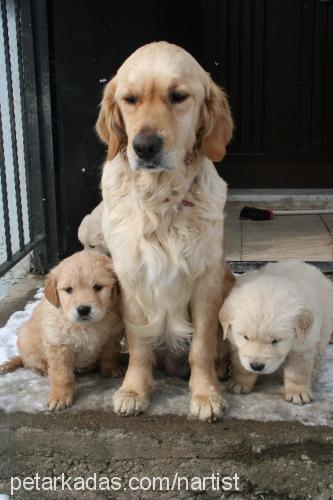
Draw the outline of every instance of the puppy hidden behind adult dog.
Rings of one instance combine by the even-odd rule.
[[[231,342],[232,378],[228,389],[236,393],[247,393],[251,391],[259,375],[274,373],[282,364],[284,368],[285,399],[296,404],[309,403],[312,399],[312,384],[323,353],[329,341],[333,326],[333,284],[315,267],[296,260],[291,260],[267,265],[258,272],[251,272],[239,278],[219,313],[225,335]]]
[[[107,248],[103,234],[102,227],[102,219],[104,207],[103,202],[102,202],[94,208],[91,213],[85,216],[82,221],[78,229],[78,238],[85,250],[93,249],[102,253],[109,256],[109,252]]]
[[[59,410],[72,405],[74,392],[74,372],[87,369],[99,362],[102,375],[120,376],[121,372],[118,362],[119,347],[123,332],[123,325],[118,312],[119,297],[111,259],[94,251],[81,251],[64,260],[47,275],[45,283],[45,296],[37,306],[29,320],[18,330],[18,343],[19,355],[0,365],[0,373],[6,373],[23,366],[49,376],[51,386],[48,403],[50,410]]]

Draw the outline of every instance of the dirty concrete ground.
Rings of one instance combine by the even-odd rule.
[[[37,473],[42,477],[65,474],[72,477],[97,475],[122,478],[125,488],[129,477],[173,477],[175,473],[189,478],[209,476],[213,473],[228,477],[238,473],[240,491],[228,492],[213,491],[208,487],[206,491],[152,491],[130,492],[122,489],[116,492],[69,492],[60,494],[62,499],[138,498],[147,499],[159,497],[172,499],[209,498],[258,499],[333,499],[333,429],[325,427],[311,427],[296,423],[285,422],[263,423],[251,421],[228,420],[213,424],[191,421],[175,416],[120,418],[109,412],[90,411],[86,412],[50,414],[0,414],[0,491],[9,492],[10,476],[33,476]],[[59,493],[30,494],[21,490],[13,497],[19,499],[32,498],[36,499],[59,498]]]
[[[173,416],[119,418],[114,413],[97,410],[93,411],[64,412],[57,414],[0,413],[0,492],[10,493],[10,476],[28,477],[37,473],[42,477],[62,475],[87,478],[95,473],[99,476],[120,477],[123,482],[119,491],[26,492],[22,489],[14,494],[14,498],[43,500],[49,498],[93,500],[107,498],[113,499],[132,498],[147,499],[159,497],[171,499],[214,498],[230,498],[234,500],[261,499],[304,499],[333,500],[333,428],[307,426],[294,422],[262,422],[227,419],[223,422],[212,424],[190,421],[185,418]],[[129,491],[128,482],[130,477],[169,477],[171,483],[176,473],[180,476],[190,478],[209,476],[213,473],[221,476],[231,476],[238,473],[240,491],[213,491],[208,485],[205,491],[186,491],[183,484],[181,491]],[[32,296],[40,282],[36,281],[35,285],[17,294],[18,301],[13,310],[17,310],[19,305]],[[2,310],[1,323],[5,322],[10,310],[10,304]]]

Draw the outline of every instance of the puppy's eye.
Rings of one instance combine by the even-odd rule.
[[[65,290],[66,293],[68,294],[72,294],[73,290],[73,288],[71,287],[67,287]]]
[[[187,94],[179,92],[173,91],[174,92],[170,92],[169,97],[170,102],[174,104],[180,103],[184,101],[189,97]]]
[[[276,344],[281,340],[275,339],[273,339],[271,343],[274,345],[275,344]]]
[[[95,248],[95,245],[89,245],[90,248],[93,249]]]
[[[94,291],[99,292],[103,289],[103,286],[98,284],[95,284],[93,287]]]
[[[123,98],[126,103],[133,105],[137,103],[138,102],[138,98],[136,96],[132,95],[128,95]]]
[[[249,341],[249,340],[248,336],[244,335],[244,339],[248,341]]]

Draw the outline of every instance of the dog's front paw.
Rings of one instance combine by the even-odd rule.
[[[60,410],[70,407],[73,403],[73,393],[61,393],[51,392],[49,396],[48,403],[48,407],[51,411]]]
[[[147,408],[148,404],[148,399],[134,391],[127,391],[120,388],[114,395],[113,401],[114,403],[114,409],[117,414],[123,416],[137,415],[143,412]]]
[[[236,394],[245,394],[249,393],[252,389],[252,386],[247,385],[241,382],[235,380],[231,380],[228,384],[227,387],[228,391],[233,393]]]
[[[285,399],[289,402],[300,405],[310,403],[313,399],[312,393],[311,389],[302,387],[299,388],[287,389],[286,390],[285,395]]]
[[[221,393],[216,392],[206,395],[194,395],[192,396],[190,408],[191,416],[199,419],[200,420],[212,422],[221,419],[224,415],[228,407],[228,403],[224,398]]]

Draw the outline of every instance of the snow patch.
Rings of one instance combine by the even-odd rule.
[[[240,419],[251,419],[259,421],[300,421],[307,425],[327,425],[333,427],[333,345],[329,345],[323,358],[320,372],[314,387],[314,403],[302,406],[294,405],[283,400],[283,393],[282,376],[278,373],[260,378],[253,392],[247,395],[236,395],[225,393],[230,405],[228,416]],[[6,412],[22,411],[29,412],[48,412],[46,404],[49,388],[49,384],[46,378],[25,369],[20,369],[15,372],[0,376],[0,409]],[[77,377],[75,397],[75,405],[66,412],[74,412],[78,410],[104,410],[113,411],[112,399],[114,392],[120,387],[121,379],[103,379],[97,373]],[[189,401],[188,382],[176,378],[157,376],[152,395],[152,400],[147,413],[151,415],[171,414],[184,416],[188,415]],[[42,290],[39,290],[33,301],[27,304],[24,311],[15,312],[0,331],[0,363],[17,354],[16,338],[16,332],[19,326],[30,318],[31,314],[43,295]]]

